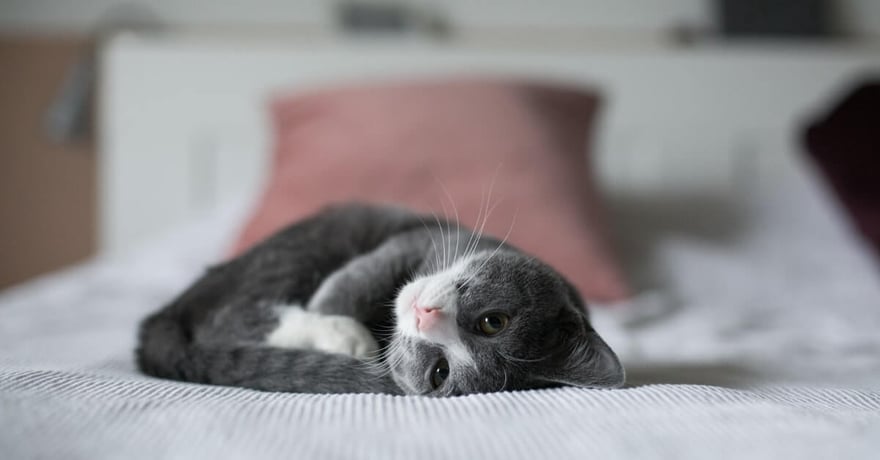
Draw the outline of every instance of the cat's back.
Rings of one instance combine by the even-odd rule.
[[[318,288],[325,278],[354,258],[373,249],[395,235],[423,227],[421,218],[412,212],[392,207],[349,203],[330,206],[307,218],[289,225],[240,255],[210,268],[190,287],[156,314],[174,318],[190,331],[196,331],[222,309],[243,306],[248,309],[268,302],[276,304],[304,304]]]
[[[216,275],[224,278],[229,290],[260,292],[262,296],[305,297],[311,294],[325,277],[352,259],[375,248],[394,235],[424,228],[425,224],[422,217],[408,210],[389,206],[347,203],[327,207],[306,219],[292,223],[239,256],[212,269]]]
[[[279,257],[294,251],[300,255],[305,252],[347,255],[369,251],[394,235],[420,228],[425,225],[422,217],[409,210],[390,206],[355,203],[346,203],[328,206],[307,218],[290,224],[243,254],[240,259],[255,259]]]

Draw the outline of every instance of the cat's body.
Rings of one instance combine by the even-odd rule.
[[[275,391],[323,393],[364,392],[447,395],[532,388],[565,384],[593,387],[615,387],[623,383],[623,370],[613,353],[590,327],[582,301],[573,287],[553,270],[496,239],[478,235],[463,227],[393,208],[347,205],[328,209],[282,231],[237,258],[212,269],[172,303],[142,322],[137,360],[143,372],[164,378]]]

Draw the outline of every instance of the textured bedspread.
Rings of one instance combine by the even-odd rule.
[[[880,296],[876,272],[815,184],[799,169],[792,179],[753,188],[715,220],[711,211],[724,207],[711,202],[701,219],[681,220],[673,208],[641,208],[623,199],[622,225],[635,216],[641,224],[620,230],[630,258],[645,262],[638,274],[643,287],[656,287],[629,305],[595,312],[597,327],[619,351],[628,369],[631,387],[609,391],[566,389],[470,396],[445,400],[367,395],[338,396],[275,394],[164,381],[138,375],[131,360],[137,319],[169,299],[222,251],[236,214],[207,218],[125,259],[96,261],[0,295],[0,456],[4,458],[189,458],[766,458],[877,458],[880,447]]]
[[[880,393],[848,390],[776,390],[740,391],[707,386],[661,385],[614,391],[560,390],[474,396],[449,400],[361,395],[329,396],[270,394],[227,388],[210,388],[79,372],[43,371],[3,372],[3,428],[1,436],[5,458],[303,458],[504,458],[508,459],[565,458],[876,458],[880,428]]]

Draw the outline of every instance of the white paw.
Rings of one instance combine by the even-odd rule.
[[[375,354],[378,350],[378,345],[369,330],[359,322],[349,317],[333,315],[323,315],[305,311],[301,307],[286,307],[280,314],[278,327],[267,336],[266,340],[267,344],[278,347],[289,348],[314,349],[332,353],[338,353],[360,358]]]
[[[314,348],[327,352],[344,354],[360,358],[374,355],[378,350],[378,345],[369,330],[359,322],[349,317],[343,316],[321,316],[321,320],[314,332]]]

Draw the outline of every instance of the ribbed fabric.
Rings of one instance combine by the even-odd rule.
[[[798,458],[875,458],[880,444],[880,392],[779,388],[771,390],[740,391],[715,387],[683,385],[655,385],[615,391],[564,389],[481,395],[449,399],[363,395],[334,396],[263,393],[240,389],[174,383],[132,376],[104,375],[80,371],[18,371],[6,369],[0,372],[0,442],[5,458],[129,459],[186,458],[329,458],[390,459],[477,458],[481,459],[590,458]]]

